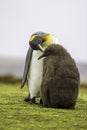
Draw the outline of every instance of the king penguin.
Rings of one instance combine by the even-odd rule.
[[[36,97],[40,96],[40,89],[42,80],[43,70],[43,59],[39,60],[38,59],[38,58],[47,47],[51,44],[57,44],[58,42],[57,38],[51,34],[42,32],[37,32],[33,34],[32,34],[29,40],[29,45],[30,45],[27,53],[25,63],[23,77],[22,79],[21,88],[23,88],[27,80],[28,89],[29,91],[27,96],[25,97],[24,101],[28,102],[29,100],[32,103],[36,103]]]

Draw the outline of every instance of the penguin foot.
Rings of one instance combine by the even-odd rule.
[[[43,102],[41,98],[40,101],[40,105],[43,105]]]
[[[30,96],[30,94],[29,94],[25,97],[24,101],[27,102],[31,101]]]
[[[36,97],[34,97],[30,100],[31,102],[31,104],[36,104],[36,99],[35,101]]]
[[[31,100],[30,95],[29,93],[25,98],[24,101],[26,102],[30,102],[32,104],[36,104],[36,99],[35,101],[36,97],[33,97]]]

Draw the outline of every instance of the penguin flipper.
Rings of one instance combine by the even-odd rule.
[[[25,63],[23,76],[21,84],[21,88],[23,88],[27,79],[27,75],[29,71],[30,67],[31,60],[32,56],[33,49],[30,47],[29,47],[26,57]]]

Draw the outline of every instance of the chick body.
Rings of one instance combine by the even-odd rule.
[[[46,107],[63,108],[74,108],[77,100],[79,89],[80,77],[78,69],[76,66],[75,62],[71,56],[70,55],[65,48],[60,45],[58,45],[52,44],[54,45],[49,45],[46,49],[43,54],[43,57],[45,57],[43,63],[43,75],[41,87],[41,95],[43,103],[44,106]]]

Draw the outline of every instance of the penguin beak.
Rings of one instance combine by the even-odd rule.
[[[37,45],[37,46],[40,51],[43,52],[44,52],[44,50],[40,44]]]

